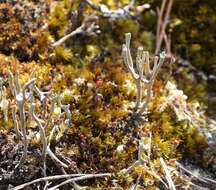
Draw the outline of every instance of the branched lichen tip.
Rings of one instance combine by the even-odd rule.
[[[164,51],[163,50],[160,54],[160,58],[163,58],[163,60],[166,56],[166,52]]]

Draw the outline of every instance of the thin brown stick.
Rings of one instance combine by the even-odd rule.
[[[155,54],[158,54],[160,50],[162,42],[162,40],[163,40],[167,25],[169,21],[170,14],[173,2],[173,0],[169,0],[166,10],[165,14],[164,19],[162,22],[162,24],[161,28],[160,33],[157,39],[156,46]]]
[[[171,42],[166,33],[162,36],[164,36],[164,40],[167,52],[167,55],[170,56],[171,56]]]
[[[166,0],[163,0],[161,6],[160,10],[157,6],[157,10],[158,18],[157,25],[156,38],[156,42],[158,42],[160,31],[161,33],[161,27],[163,14],[166,3]]]

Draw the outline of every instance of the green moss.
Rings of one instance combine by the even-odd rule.
[[[53,55],[53,61],[59,64],[60,63],[68,63],[72,61],[73,57],[73,55],[70,49],[64,48],[60,46],[56,47],[55,46],[54,51],[52,57]]]
[[[51,32],[57,39],[63,36],[65,33],[67,29],[68,23],[68,16],[70,9],[70,4],[69,0],[64,0],[64,1],[57,2],[59,3],[54,7],[54,9],[51,14],[49,22],[49,29]]]
[[[82,173],[112,172],[116,176],[103,180],[95,179],[89,182],[83,182],[83,184],[93,184],[94,188],[110,188],[110,184],[119,188],[128,189],[141,173],[140,183],[144,189],[155,189],[160,186],[160,181],[153,171],[160,177],[164,177],[159,158],[163,157],[170,166],[172,159],[190,158],[196,158],[201,161],[210,159],[202,156],[207,147],[206,139],[199,130],[203,125],[194,125],[188,121],[178,121],[175,112],[168,106],[163,112],[159,111],[167,97],[163,93],[164,85],[166,76],[155,83],[153,88],[154,96],[149,106],[148,112],[145,116],[146,122],[137,121],[130,117],[131,109],[130,104],[135,101],[137,91],[133,80],[125,70],[121,56],[121,46],[124,39],[122,33],[132,32],[133,36],[132,51],[136,51],[137,47],[141,45],[153,52],[155,16],[149,12],[143,14],[139,21],[127,20],[111,21],[100,17],[99,22],[102,33],[96,37],[81,36],[66,43],[61,47],[47,48],[54,37],[56,41],[71,29],[68,17],[71,10],[76,10],[79,2],[75,2],[71,8],[70,0],[58,1],[51,13],[49,20],[49,32],[44,32],[34,45],[34,48],[39,48],[39,64],[34,63],[20,64],[17,59],[0,55],[1,66],[0,71],[5,75],[8,71],[8,64],[14,71],[21,70],[22,79],[21,84],[29,79],[29,70],[36,69],[35,76],[38,80],[37,85],[42,88],[51,87],[54,93],[63,93],[63,104],[70,104],[72,124],[67,133],[63,135],[66,126],[62,124],[58,142],[52,142],[54,146],[59,146],[63,140],[59,155],[75,162]],[[183,53],[186,44],[192,60],[204,62],[208,53],[203,53],[205,47],[200,41],[214,43],[213,32],[199,41],[199,34],[203,34],[205,27],[200,23],[211,10],[204,6],[198,10],[199,17],[193,18],[195,23],[198,23],[198,28],[188,21],[188,15],[182,15],[185,7],[179,7],[179,12],[174,12],[175,17],[170,27],[179,38],[174,40],[176,44],[176,52]],[[179,76],[180,85],[185,92],[191,95],[189,101],[198,97],[202,99],[205,95],[205,85],[200,84],[200,80],[191,80],[190,70],[185,69]],[[123,177],[120,171],[134,163],[137,159],[138,145],[139,139],[148,140],[150,133],[152,136],[150,162],[133,168],[130,174]],[[112,9],[127,4],[130,0],[110,1],[99,1],[105,3]],[[5,123],[0,118],[0,130],[13,130],[13,122]],[[10,33],[9,38],[14,35],[13,28],[18,22],[13,20],[7,26]],[[74,81],[79,77],[85,81],[79,85]],[[142,155],[144,159],[148,158],[146,151],[142,151]],[[187,2],[183,0],[184,4],[196,3],[196,1]],[[51,127],[46,129],[46,134],[50,133]],[[192,108],[192,104],[187,103],[187,108]],[[29,129],[36,130],[38,129],[29,125]],[[90,14],[92,10],[88,8],[86,13]],[[166,68],[160,74],[166,75]],[[40,36],[41,32],[37,31],[36,36]],[[138,4],[151,1],[139,1]],[[40,144],[32,141],[35,146]],[[188,14],[188,8],[184,14]],[[180,68],[174,68],[174,72]],[[23,42],[28,39],[22,38]],[[142,97],[145,99],[145,92]],[[176,7],[179,2],[175,2]],[[187,28],[187,24],[192,27]],[[55,120],[58,115],[54,115]],[[198,119],[203,119],[204,115]],[[174,175],[174,180],[178,179]],[[38,114],[40,109],[37,107]]]
[[[173,37],[174,50],[182,56],[190,60],[192,64],[208,73],[216,74],[215,66],[216,64],[216,56],[212,54],[211,50],[216,42],[214,36],[216,29],[215,25],[212,23],[215,23],[216,17],[214,13],[216,4],[214,1],[196,1],[198,0],[188,1],[184,0],[180,2],[176,1],[174,4],[172,15],[173,19],[178,19],[181,23],[173,28],[173,35],[180,36],[177,38]],[[205,31],[208,27],[208,32]]]

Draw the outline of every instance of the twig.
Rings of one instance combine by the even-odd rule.
[[[171,177],[170,173],[166,164],[162,157],[161,156],[160,161],[162,166],[167,180],[169,187],[170,190],[176,190],[174,183]]]
[[[77,182],[72,182],[72,187],[73,185],[74,190],[80,190],[83,188],[76,183]],[[64,168],[62,166],[60,169],[63,174],[66,175],[67,174]],[[66,178],[68,179],[71,177]],[[59,167],[58,164],[57,167]],[[78,174],[80,174],[79,172]]]
[[[55,190],[60,187],[67,184],[72,182],[84,180],[93,178],[104,177],[111,177],[111,174],[109,173],[105,173],[103,174],[87,174],[83,176],[77,177],[70,179],[67,180],[55,186],[48,189],[49,190]]]
[[[11,189],[12,190],[19,190],[24,188],[35,183],[41,182],[45,182],[51,180],[55,180],[62,179],[70,177],[78,177],[86,175],[89,175],[87,174],[68,174],[66,175],[58,175],[45,177],[34,180],[33,181],[22,184]]]
[[[166,0],[163,0],[161,7],[161,8],[159,11],[157,8],[158,16],[158,20],[156,36],[156,45],[155,54],[158,54],[161,48],[162,41],[164,38],[165,33],[167,25],[169,21],[170,14],[173,2],[173,0],[169,0],[167,7],[165,9]],[[163,14],[165,14],[164,16],[164,20],[162,20]],[[165,13],[163,12],[166,11]]]
[[[167,52],[168,56],[171,56],[171,40],[170,36],[171,35],[167,36],[166,32],[164,35],[164,40]]]
[[[195,178],[199,181],[203,183],[208,184],[211,186],[214,185],[212,186],[216,186],[216,181],[209,178],[204,177],[200,176],[199,176],[195,174],[191,171],[187,169],[181,164],[179,162],[175,161],[175,164],[181,169]]]
[[[158,42],[161,30],[162,21],[163,17],[162,19],[164,11],[164,10],[166,3],[167,0],[163,0],[161,6],[160,10],[157,6],[157,11],[158,17],[157,24],[156,39],[157,44]]]
[[[52,44],[52,47],[55,47],[60,45],[73,36],[74,36],[83,32],[84,26],[84,24],[82,24],[82,25],[70,33],[66,35],[57,41]]]
[[[91,16],[86,17],[83,22],[83,24],[70,33],[66,35],[57,41],[52,44],[52,47],[54,47],[58,46],[62,44],[67,40],[72,37],[78,34],[83,34],[91,36],[91,35],[95,35],[96,33],[100,33],[99,26],[95,24],[95,21],[94,21],[97,17],[93,15],[89,15]]]

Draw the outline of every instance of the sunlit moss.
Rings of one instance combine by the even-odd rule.
[[[213,1],[204,2],[190,1],[182,1],[181,3],[177,1],[174,5],[172,14],[174,19],[178,19],[181,23],[173,28],[173,33],[179,36],[179,38],[173,38],[174,42],[177,46],[173,47],[176,51],[186,58],[191,60],[193,64],[197,66],[198,68],[202,68],[205,72],[210,73],[215,73],[215,66],[214,68],[216,58],[209,50],[214,46],[215,42],[215,38],[213,37],[215,32],[215,26],[213,23],[215,22],[216,18],[215,16],[209,17],[209,15],[213,15],[214,11],[213,7],[215,7],[215,2]],[[206,34],[206,28],[208,28],[208,32]],[[208,64],[206,64],[206,60],[208,60]],[[201,35],[204,38],[200,38]]]
[[[65,33],[67,29],[68,17],[68,16],[70,9],[70,5],[69,0],[63,0],[65,1],[58,2],[58,3],[53,9],[51,13],[50,19],[49,22],[49,28],[52,33],[53,33],[56,38],[58,38],[62,37]]]
[[[54,49],[53,55],[52,55],[55,62],[58,63],[62,63],[66,62],[67,63],[72,61],[73,55],[70,49],[65,48],[60,46],[56,47]]]
[[[210,156],[202,156],[207,147],[206,139],[199,129],[206,127],[199,122],[205,119],[204,113],[199,118],[193,117],[194,123],[187,120],[179,121],[170,105],[161,111],[161,107],[168,97],[164,90],[166,83],[162,77],[157,80],[153,88],[154,95],[144,118],[146,122],[140,123],[131,117],[132,109],[137,93],[133,80],[126,71],[121,58],[121,45],[124,39],[122,33],[132,31],[134,40],[132,46],[134,51],[140,45],[153,52],[154,34],[148,31],[155,23],[154,15],[145,12],[143,16],[146,20],[145,28],[133,20],[112,21],[102,18],[99,22],[102,33],[96,37],[81,36],[70,43],[55,48],[51,47],[51,42],[58,39],[67,33],[71,29],[69,24],[68,15],[71,10],[77,10],[78,2],[72,8],[69,0],[57,1],[50,15],[48,23],[48,30],[40,35],[40,30],[34,33],[36,41],[33,47],[38,51],[38,59],[23,64],[18,61],[16,56],[7,56],[0,54],[0,73],[5,77],[10,69],[15,73],[19,71],[22,84],[30,78],[30,73],[35,69],[35,73],[31,76],[36,78],[36,84],[43,90],[50,90],[61,95],[63,103],[70,105],[72,123],[65,134],[66,124],[61,124],[57,138],[58,142],[52,141],[53,145],[61,146],[57,152],[67,157],[69,161],[74,160],[82,173],[113,172],[116,180],[110,181],[106,179],[102,181],[93,180],[94,186],[110,188],[110,184],[125,189],[129,188],[141,173],[140,185],[146,189],[156,189],[160,184],[159,180],[149,168],[153,167],[158,176],[163,176],[159,157],[163,157],[172,166],[171,159],[196,158],[202,162],[204,160],[209,163]],[[147,134],[152,134],[150,163],[133,168],[132,172],[126,176],[121,176],[120,171],[128,167],[137,160],[138,144],[139,139],[148,139]],[[193,92],[189,100],[205,96],[205,88],[197,80],[191,82],[190,70],[185,69],[180,78],[181,86],[185,92]],[[2,35],[4,39],[19,35],[21,25],[13,18],[7,27],[9,34]],[[201,53],[204,49],[200,43],[195,42],[188,45],[190,53],[197,54],[195,58],[204,63],[204,58]],[[128,3],[128,0],[114,1],[96,1],[94,3],[104,3],[113,10]],[[187,43],[188,37],[181,30],[177,39],[182,42],[176,45],[177,52]],[[6,123],[0,117],[0,130],[13,130],[13,120]],[[21,42],[27,44],[28,38],[20,38],[20,43],[4,44],[8,47],[19,48]],[[174,30],[188,22],[177,18],[172,26]],[[195,28],[191,28],[189,36],[196,39],[199,33]],[[198,10],[199,15],[208,14],[208,9],[204,7]],[[57,107],[52,118],[57,119],[62,110]],[[39,147],[40,143],[38,139],[31,140],[33,146]],[[189,111],[193,109],[192,103],[186,101],[186,106]],[[37,126],[28,124],[28,130],[37,130]],[[146,99],[145,84],[142,99]],[[148,159],[146,152],[142,152],[143,158]],[[50,132],[52,126],[46,129],[46,135]],[[33,49],[26,47],[22,50],[29,51]],[[82,43],[82,47],[77,43],[79,39]],[[39,104],[36,110],[40,114]],[[202,15],[197,21],[203,20]],[[195,85],[198,92],[194,93]],[[167,74],[161,72],[161,76]],[[88,7],[89,12],[93,11]],[[174,72],[178,70],[174,67]],[[140,23],[144,22],[141,18]]]

